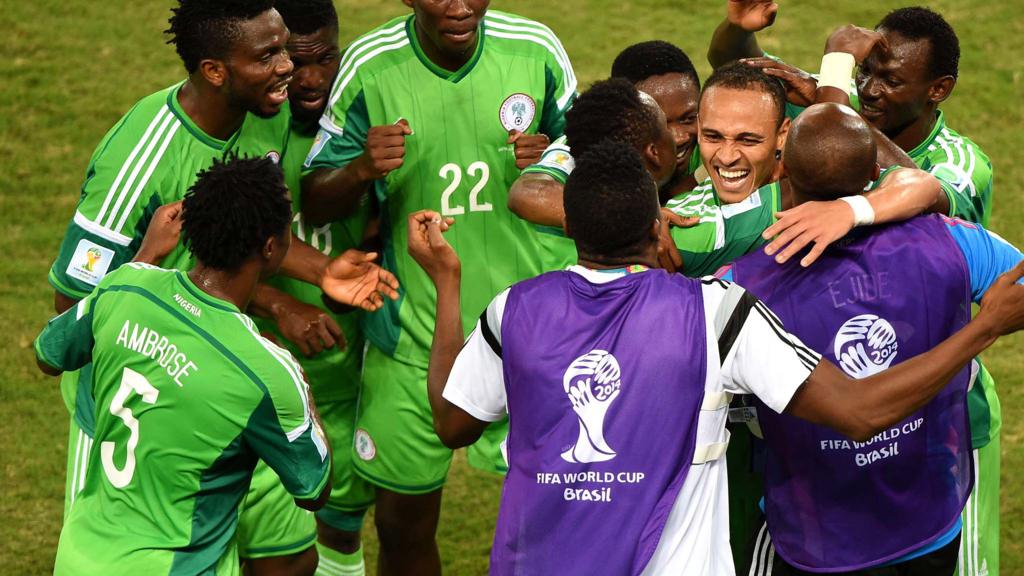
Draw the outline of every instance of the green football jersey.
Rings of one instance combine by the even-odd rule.
[[[278,473],[286,489],[297,499],[318,497],[329,478],[330,461],[321,430],[312,417],[308,390],[297,362],[286,352],[260,336],[251,320],[231,304],[199,290],[183,272],[130,263],[107,275],[90,295],[50,322],[34,342],[38,359],[61,370],[74,370],[91,362],[94,370],[89,393],[95,400],[95,433],[84,486],[62,529],[55,567],[55,574],[237,574],[238,562],[233,543],[239,501],[245,493],[257,458],[263,459]]]
[[[182,109],[176,97],[183,82],[142,99],[110,129],[96,148],[90,160],[73,220],[69,224],[58,255],[49,272],[49,281],[57,290],[74,299],[79,299],[88,294],[105,274],[133,258],[145,234],[150,218],[159,206],[182,199],[199,171],[230,152],[245,156],[268,156],[279,159],[286,149],[288,134],[288,114],[281,113],[268,120],[248,114],[241,128],[227,141],[215,139],[199,129]],[[190,254],[180,245],[161,262],[163,267],[187,269],[191,265]]]
[[[317,139],[306,164],[309,169],[342,167],[363,153],[368,128],[407,120],[413,133],[405,138],[404,164],[373,185],[381,206],[381,233],[384,244],[384,264],[401,282],[400,300],[386,303],[385,309],[363,317],[366,337],[387,353],[404,362],[426,367],[433,333],[436,295],[432,282],[407,253],[407,215],[422,209],[433,209],[457,221],[446,237],[458,254],[469,279],[462,293],[463,323],[468,332],[494,295],[513,283],[543,271],[536,230],[507,209],[507,191],[518,175],[512,145],[507,144],[509,130],[544,133],[553,139],[563,135],[564,113],[575,97],[576,80],[564,48],[549,28],[530,20],[491,10],[481,22],[476,49],[468,62],[456,72],[440,69],[425,56],[416,37],[412,15],[395,19],[355,41],[344,54]]]
[[[988,226],[991,211],[992,193],[992,165],[987,155],[972,141],[946,126],[942,111],[938,111],[934,126],[928,137],[908,154],[918,167],[933,174],[941,183],[950,203],[950,215]]]
[[[342,329],[347,345],[344,349],[330,348],[311,358],[303,356],[299,349],[280,334],[274,322],[263,319],[256,319],[258,327],[278,337],[278,341],[292,352],[302,365],[316,399],[320,402],[334,401],[354,398],[358,395],[363,338],[359,326],[359,312],[354,311],[343,314],[335,314],[326,309],[321,298],[321,288],[278,274],[266,282],[303,302],[319,307],[332,316]],[[371,209],[370,204],[365,197],[357,212],[348,218],[319,227],[313,226],[305,222],[300,211],[300,185],[302,166],[314,140],[315,130],[311,133],[292,122],[288,148],[281,161],[286,183],[291,193],[294,212],[292,230],[297,237],[332,258],[361,244]]]

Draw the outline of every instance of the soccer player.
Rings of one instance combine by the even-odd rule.
[[[795,575],[826,572],[872,575],[883,565],[893,573],[952,574],[956,570],[961,527],[961,513],[972,486],[973,472],[966,396],[972,369],[966,366],[936,398],[862,445],[820,427],[758,407],[759,422],[769,451],[765,473],[767,529],[761,528],[751,559],[751,574]],[[975,224],[932,215],[894,225],[861,229],[829,249],[809,271],[778,263],[759,251],[737,260],[724,277],[741,283],[773,309],[808,345],[821,349],[851,377],[864,378],[882,371],[948,337],[970,319],[970,301],[979,302],[998,276],[1024,260],[1020,251]],[[877,176],[876,147],[869,125],[849,108],[835,104],[817,104],[794,121],[782,160],[797,203],[859,195],[865,184]]]
[[[933,350],[865,381],[855,381],[800,343],[761,302],[737,285],[710,278],[698,281],[655,269],[660,223],[656,188],[635,150],[620,142],[606,142],[579,158],[565,188],[566,231],[578,243],[579,265],[512,285],[491,302],[463,347],[459,308],[460,264],[441,232],[460,224],[429,210],[410,216],[410,251],[438,286],[438,318],[430,362],[428,387],[436,432],[450,447],[471,443],[492,420],[510,414],[509,464],[491,559],[491,574],[670,574],[711,576],[735,574],[728,548],[724,452],[729,440],[724,425],[730,393],[754,393],[775,411],[823,424],[862,442],[901,420],[937,393],[976,354],[1001,334],[1024,327],[1024,287],[1012,283],[1024,274],[1024,264],[1000,279],[987,295],[977,319]],[[550,330],[550,318],[559,318],[559,330]]]
[[[676,170],[671,182],[662,188],[666,200],[680,193],[691,190],[698,182],[693,175],[700,166],[700,157],[696,150],[696,127],[700,82],[698,75],[688,56],[679,48],[667,42],[655,40],[632,45],[621,51],[612,64],[611,77],[628,79],[639,90],[651,96],[661,109],[676,146]],[[520,217],[546,228],[560,229],[562,220],[562,188],[573,166],[573,156],[566,139],[562,138],[554,141],[544,152],[539,163],[526,167],[509,192],[509,208]],[[572,119],[567,117],[567,125],[572,123]]]
[[[240,505],[258,457],[276,470],[297,505],[313,510],[323,505],[331,488],[329,449],[300,368],[289,354],[260,336],[251,320],[243,313],[258,281],[277,270],[289,246],[290,201],[279,169],[269,158],[215,161],[197,176],[182,206],[182,236],[198,262],[188,274],[135,263],[113,270],[78,304],[50,321],[34,343],[40,369],[52,375],[93,365],[89,404],[78,399],[78,412],[92,411],[96,449],[88,453],[91,469],[63,526],[54,574],[96,574],[239,573],[234,534]]]
[[[267,534],[261,541],[248,540],[249,555],[279,554],[298,539],[309,545],[319,532],[317,550],[319,557],[318,574],[356,576],[365,573],[360,538],[363,517],[374,496],[373,488],[352,470],[352,450],[363,342],[356,312],[333,313],[324,305],[319,288],[284,276],[275,276],[266,282],[275,288],[262,288],[274,292],[269,309],[262,311],[269,320],[257,319],[257,326],[275,335],[297,357],[307,379],[331,445],[335,447],[331,496],[324,507],[317,511],[315,526],[311,516],[290,530],[283,526],[290,500],[276,488],[278,505],[274,508],[244,508],[239,526],[251,526],[255,534]],[[291,117],[288,147],[280,161],[293,202],[292,234],[331,257],[361,245],[372,204],[364,201],[354,215],[318,228],[307,223],[299,210],[301,169],[313,141],[339,66],[338,16],[331,0],[277,0],[275,4],[290,32],[286,48],[294,66],[289,95]],[[256,478],[262,473],[273,483],[277,476],[264,464],[259,465],[249,496],[261,488]],[[277,327],[297,324],[306,338],[286,335]],[[283,542],[269,537],[280,533]]]
[[[452,241],[474,276],[473,290],[466,290],[463,311],[467,320],[476,317],[494,295],[512,282],[539,273],[541,264],[536,231],[507,209],[507,190],[524,166],[536,162],[549,140],[563,135],[564,113],[575,97],[576,79],[560,40],[546,26],[518,16],[489,10],[487,0],[405,1],[413,13],[387,23],[354,41],[345,52],[302,183],[301,206],[304,221],[317,227],[347,216],[369,191],[380,200],[384,265],[401,279],[404,288],[398,304],[367,318],[364,328],[367,341],[355,442],[355,470],[378,488],[375,515],[384,569],[391,574],[435,574],[441,569],[435,538],[441,494],[452,452],[439,442],[432,428],[424,386],[434,320],[435,294],[428,277],[413,263],[406,249],[406,216],[417,209],[432,208],[459,219],[463,226]],[[468,454],[471,465],[501,472],[506,468],[498,448],[506,429],[498,425]]]
[[[879,147],[902,148],[918,166],[934,174],[942,184],[955,215],[986,225],[991,212],[992,166],[987,156],[975,143],[949,127],[939,106],[951,95],[959,75],[959,42],[955,31],[941,15],[925,8],[911,7],[890,11],[875,28],[884,40],[886,50],[873,51],[860,64],[855,83],[861,114],[874,128]],[[1000,465],[999,430],[1002,414],[993,378],[979,361],[978,366],[978,386],[971,387],[970,398],[973,444],[978,451],[978,483],[964,513],[965,533],[972,536],[962,541],[960,575],[967,576],[986,574],[998,576],[999,556],[999,487]],[[765,59],[754,34],[774,22],[774,3],[760,0],[729,1],[729,15],[713,36],[708,58],[714,66],[736,58],[756,58],[750,61],[787,83],[790,95],[815,102],[817,80],[787,65]]]

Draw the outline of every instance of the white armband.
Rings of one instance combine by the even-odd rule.
[[[853,55],[845,52],[831,52],[825,54],[822,58],[819,74],[818,87],[830,86],[841,90],[848,93],[850,87],[850,83],[856,63]]]
[[[849,204],[854,213],[855,226],[866,226],[874,223],[875,216],[875,212],[868,199],[862,195],[856,195],[838,198],[843,201]]]

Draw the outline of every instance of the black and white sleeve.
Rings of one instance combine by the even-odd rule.
[[[802,343],[799,338],[787,331],[778,317],[762,302],[737,284],[714,278],[704,278],[702,284],[705,300],[716,303],[706,321],[713,323],[718,346],[723,387],[727,391],[737,394],[749,393],[758,396],[767,406],[780,413],[785,409],[792,397],[821,360],[821,356]]]
[[[455,361],[442,395],[447,400],[478,420],[490,422],[502,420],[507,414],[501,347],[501,321],[508,293],[507,289],[496,296],[482,314]]]

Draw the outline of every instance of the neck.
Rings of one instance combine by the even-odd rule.
[[[924,113],[909,124],[905,126],[886,134],[892,141],[903,150],[907,152],[911,151],[923,142],[930,134],[938,118],[937,107],[933,106],[929,106]]]
[[[230,302],[244,311],[247,307],[260,278],[260,274],[256,267],[246,262],[237,272],[230,272],[216,269],[197,263],[193,269],[187,275],[199,289],[212,296]]]
[[[641,265],[651,268],[655,268],[659,267],[657,256],[657,247],[655,246],[653,250],[648,250],[641,254],[631,255],[620,257],[612,257],[593,255],[587,254],[581,251],[578,257],[578,265],[588,268],[598,270],[603,270],[621,268],[634,265]]]
[[[465,52],[455,55],[445,54],[430,40],[422,29],[419,20],[414,20],[414,28],[417,38],[419,44],[427,58],[436,65],[446,70],[453,72],[458,70],[469,61],[476,49],[477,44],[480,40],[478,31],[475,42]]]
[[[247,113],[230,105],[227,96],[210,85],[202,81],[196,81],[191,77],[178,92],[177,99],[183,110],[196,125],[205,133],[220,140],[227,140],[240,128]]]
[[[779,181],[781,201],[781,208],[783,211],[788,210],[805,201],[806,197],[799,194],[794,188],[788,178],[784,178]]]

